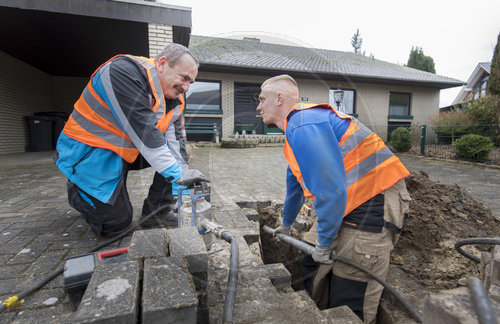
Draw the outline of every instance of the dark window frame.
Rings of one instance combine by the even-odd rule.
[[[389,94],[389,98],[388,113],[389,119],[394,118],[394,119],[408,117],[412,117],[412,104],[411,106],[412,98],[412,93],[408,92],[404,92],[390,91]],[[407,95],[408,97],[407,115],[391,115],[390,106],[391,108],[391,96],[392,94],[403,95]]]
[[[222,99],[222,80],[197,79],[195,82],[218,83],[219,87],[218,94],[220,101],[220,109],[218,110],[206,110],[188,109],[188,101],[187,96],[185,93],[186,106],[184,110],[185,115],[186,114],[197,114],[216,115],[223,114]]]

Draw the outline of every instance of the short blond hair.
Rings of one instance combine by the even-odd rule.
[[[286,83],[290,86],[292,86],[296,88],[298,88],[298,86],[295,80],[290,76],[286,74],[282,74],[282,75],[275,76],[264,81],[262,85],[261,84],[261,89],[272,84],[282,81]]]

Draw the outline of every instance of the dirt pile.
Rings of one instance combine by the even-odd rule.
[[[500,232],[500,225],[489,208],[473,199],[467,191],[457,185],[448,185],[433,181],[423,172],[410,174],[406,179],[406,184],[412,200],[410,204],[410,211],[407,224],[396,247],[392,253],[392,263],[398,266],[413,279],[417,281],[428,289],[450,289],[465,283],[466,279],[471,276],[479,276],[479,271],[476,263],[460,255],[454,248],[454,244],[459,240],[474,237],[496,237]],[[463,248],[480,257],[480,249],[485,250],[491,248],[488,246],[473,246]]]

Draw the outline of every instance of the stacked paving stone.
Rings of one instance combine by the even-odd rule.
[[[137,323],[140,316],[140,323],[196,323],[198,315],[198,303],[199,295],[206,294],[207,265],[208,261],[207,254],[204,244],[195,228],[141,230],[134,232],[126,262],[111,264],[98,264],[83,297],[80,305],[73,319],[73,323]],[[201,285],[196,286],[194,277],[203,278]]]

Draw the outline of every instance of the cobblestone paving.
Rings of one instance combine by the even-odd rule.
[[[67,204],[65,178],[47,158],[30,164],[12,163],[3,163],[0,155],[0,297],[1,301],[30,287],[46,275],[64,264],[64,258],[84,253],[101,243],[92,233],[83,219]],[[222,149],[214,147],[199,147],[192,150],[191,167],[198,168],[210,177],[213,192],[211,201],[215,207],[231,206],[238,202],[274,201],[282,204],[285,193],[286,162],[282,153],[282,146],[245,149]],[[497,196],[500,188],[500,170],[482,168],[454,163],[450,165],[436,161],[429,161],[403,156],[402,161],[413,171],[423,170],[444,183],[457,183],[471,192],[474,197],[492,208],[500,216],[500,208]],[[19,307],[9,312],[0,314],[0,322],[24,323],[29,322],[52,323],[70,323],[73,314],[67,297],[62,287],[62,275],[32,295]],[[136,222],[153,176],[153,170],[130,171],[127,184],[132,202]],[[129,245],[130,235],[105,249]]]

